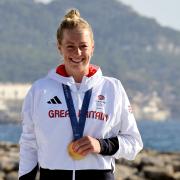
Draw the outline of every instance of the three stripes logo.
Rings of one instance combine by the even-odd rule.
[[[50,104],[62,104],[62,103],[57,96],[55,96],[46,103]]]

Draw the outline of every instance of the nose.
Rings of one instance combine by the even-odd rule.
[[[82,53],[81,49],[80,48],[76,48],[76,49],[75,53],[80,56]]]

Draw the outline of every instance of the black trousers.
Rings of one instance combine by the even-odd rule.
[[[114,175],[112,171],[113,170],[76,170],[75,173],[75,180],[114,180]],[[40,168],[40,180],[72,180],[73,176],[73,171],[71,170],[52,170]]]

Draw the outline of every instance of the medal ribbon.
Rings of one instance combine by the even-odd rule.
[[[75,110],[71,93],[70,87],[68,85],[62,84],[65,97],[66,103],[68,108],[69,114],[70,119],[73,132],[74,140],[80,139],[83,135],[83,133],[85,125],[86,117],[88,110],[89,105],[92,92],[92,88],[85,92],[85,93],[82,105],[79,116],[79,122],[78,122]]]

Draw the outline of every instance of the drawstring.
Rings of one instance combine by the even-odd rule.
[[[72,180],[75,180],[75,170],[73,170],[73,176]]]

